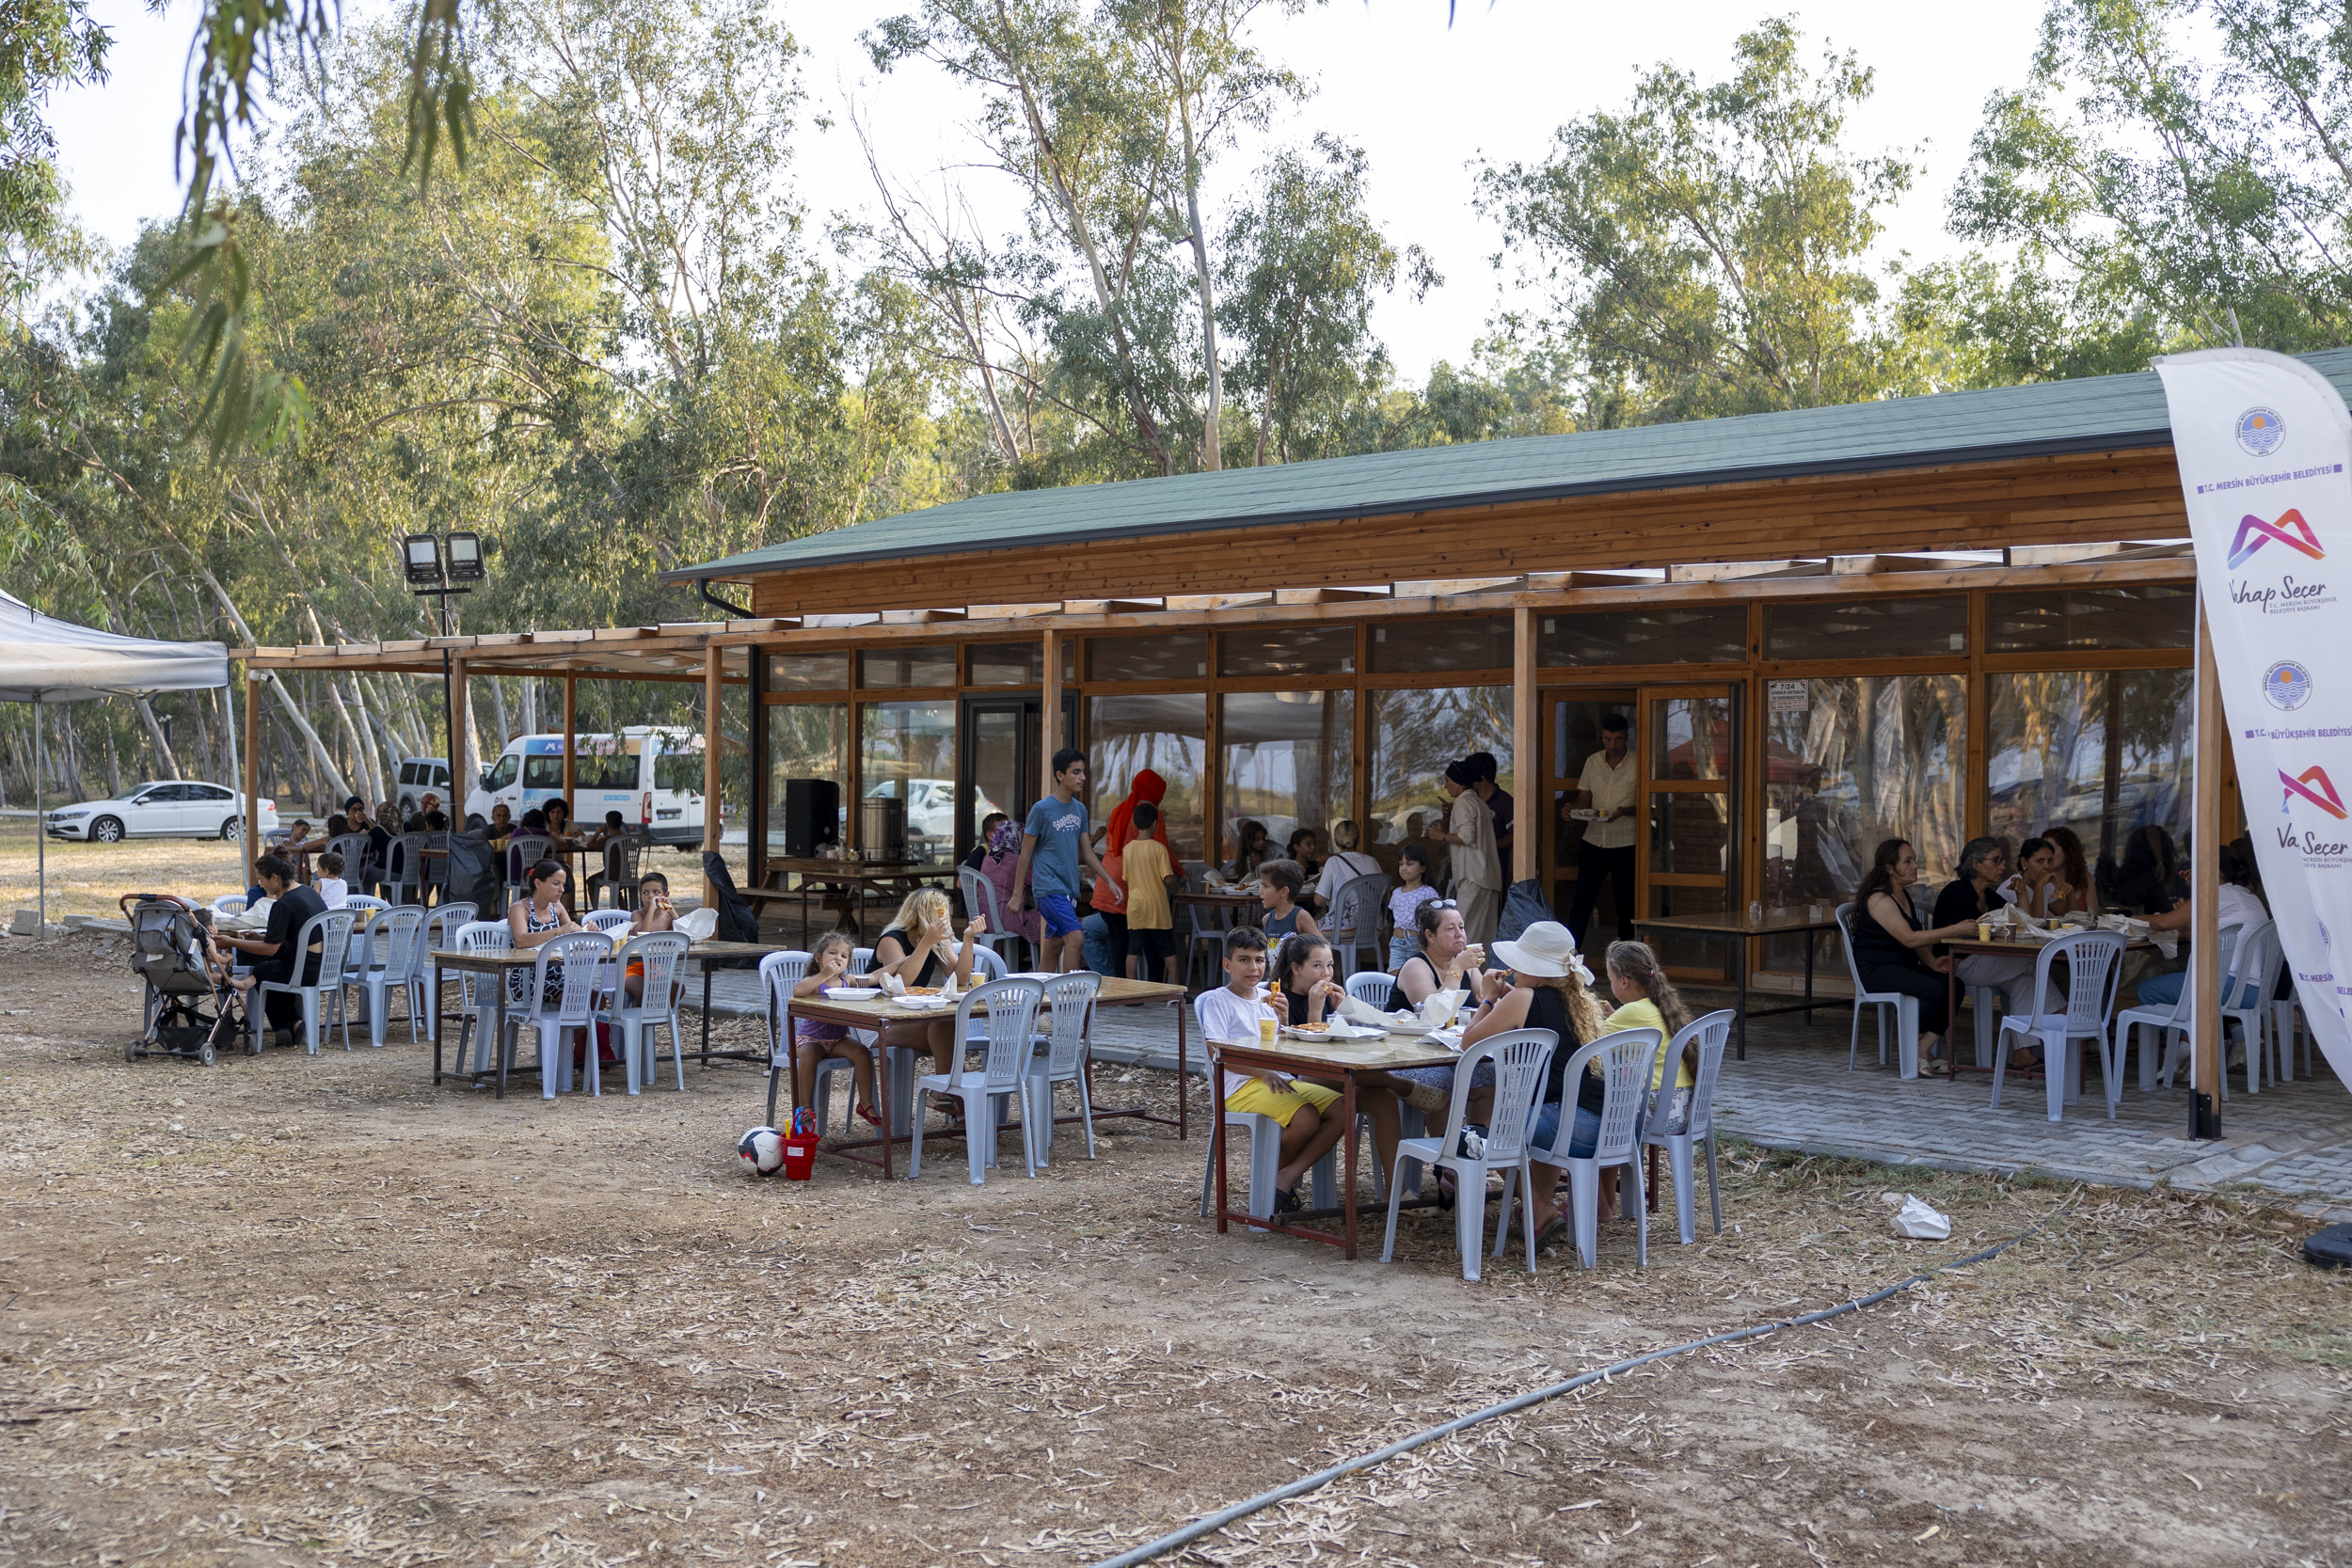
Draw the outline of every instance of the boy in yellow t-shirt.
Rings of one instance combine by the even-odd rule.
[[[1152,835],[1160,816],[1157,806],[1148,800],[1135,805],[1132,821],[1136,834],[1122,848],[1121,875],[1126,890],[1126,966],[1132,978],[1180,983],[1169,892],[1179,879],[1166,847]]]

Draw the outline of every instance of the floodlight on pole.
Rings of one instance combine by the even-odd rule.
[[[402,556],[405,581],[415,596],[433,596],[438,600],[441,635],[445,640],[452,636],[450,596],[469,592],[466,584],[480,582],[485,576],[480,537],[476,531],[453,530],[447,536],[445,549],[441,537],[426,531],[403,536]],[[461,827],[468,782],[455,777],[458,729],[454,706],[451,653],[443,647],[444,695],[452,768],[453,816]]]
[[[468,583],[481,581],[485,574],[479,534],[471,531],[452,531],[446,537],[446,558],[447,575],[450,582]]]
[[[439,540],[432,532],[405,535],[403,543],[403,553],[405,580],[412,589],[430,591],[440,587],[444,579]]]

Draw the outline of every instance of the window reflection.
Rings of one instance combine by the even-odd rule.
[[[1447,764],[1482,750],[1497,757],[1499,788],[1513,789],[1511,690],[1503,686],[1373,690],[1365,693],[1370,705],[1369,793],[1370,844],[1392,846],[1417,838],[1431,847],[1438,876],[1444,875],[1442,833],[1450,800],[1439,784]]]
[[[767,830],[769,854],[780,856],[787,852],[786,821],[787,782],[795,779],[825,780],[841,786],[846,781],[847,705],[840,704],[777,704],[768,707],[768,739],[771,780],[767,797]],[[847,818],[846,793],[832,839],[843,843]]]
[[[1329,824],[1350,814],[1353,786],[1354,692],[1342,690],[1225,694],[1220,700],[1220,743],[1223,750],[1220,807],[1223,817],[1219,859],[1231,859],[1234,823],[1246,817],[1265,825],[1271,844],[1279,849],[1298,827],[1315,830],[1324,854],[1330,853]]]
[[[2192,806],[2193,674],[2187,670],[2107,673],[2056,672],[1994,676],[1989,689],[1988,763],[1991,832],[2015,845],[2055,824],[2072,829],[2094,860],[2102,896],[2106,898],[2116,862],[2130,832],[2153,822],[2178,837],[2186,832]]]
[[[1089,803],[1092,823],[1099,828],[1130,789],[1135,773],[1147,768],[1158,772],[1168,786],[1160,805],[1173,850],[1184,859],[1200,860],[1203,846],[1202,796],[1206,766],[1206,696],[1200,692],[1092,697],[1087,701],[1086,746],[1089,765]]]
[[[1768,905],[1835,904],[1851,898],[1878,843],[1890,836],[1909,839],[1918,854],[1923,880],[1935,885],[1950,879],[1954,858],[1964,838],[1964,678],[1954,675],[1820,678],[1806,681],[1806,710],[1770,715],[1764,888]]]
[[[912,859],[940,864],[952,859],[955,835],[955,759],[956,706],[953,702],[866,704],[861,716],[861,784],[866,799],[904,800],[906,847]],[[868,841],[864,847],[870,854],[887,847]]]

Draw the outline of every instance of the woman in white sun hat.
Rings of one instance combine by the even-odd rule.
[[[1534,1131],[1534,1145],[1549,1148],[1565,1115],[1574,1117],[1570,1153],[1588,1156],[1597,1144],[1606,1082],[1590,1070],[1569,1101],[1563,1081],[1570,1056],[1605,1032],[1605,1011],[1589,988],[1594,978],[1566,927],[1545,920],[1529,926],[1516,941],[1498,941],[1492,950],[1497,967],[1477,973],[1480,1007],[1463,1034],[1465,1049],[1493,1036],[1521,1028],[1548,1029],[1558,1036]],[[1552,1198],[1561,1175],[1560,1167],[1540,1164],[1534,1166],[1529,1199],[1535,1209],[1539,1246],[1563,1226],[1565,1218]],[[1601,1217],[1614,1217],[1614,1191],[1613,1182],[1601,1190]]]

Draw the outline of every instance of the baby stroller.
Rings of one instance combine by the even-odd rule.
[[[119,903],[132,927],[132,966],[144,981],[143,1033],[124,1049],[127,1062],[156,1053],[178,1056],[212,1066],[217,1053],[244,1033],[235,1016],[236,992],[215,979],[206,962],[211,911],[198,911],[174,895],[127,895]]]

